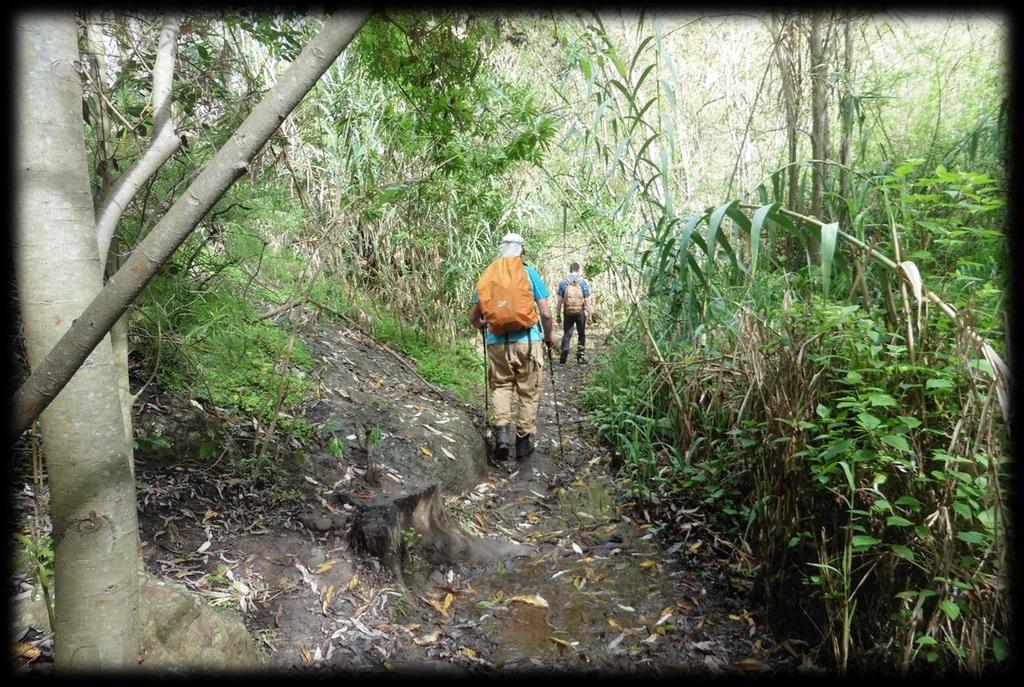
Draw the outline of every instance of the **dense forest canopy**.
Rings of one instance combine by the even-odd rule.
[[[302,453],[324,442],[296,409],[314,393],[315,358],[295,333],[294,314],[304,305],[343,317],[414,360],[419,374],[482,407],[483,358],[465,315],[476,280],[507,232],[525,236],[528,260],[554,286],[576,260],[593,288],[600,326],[608,338],[581,398],[598,437],[615,452],[624,489],[669,543],[677,535],[681,507],[699,507],[716,533],[735,543],[734,570],[750,578],[774,623],[817,633],[823,665],[980,670],[1003,663],[1009,651],[1007,476],[1007,250],[1008,24],[992,13],[582,12],[387,11],[374,12],[148,284],[111,334],[124,422],[136,453],[157,449],[165,439],[132,431],[131,407],[144,385],[153,384],[261,428],[249,443],[211,433],[200,442],[200,459],[219,460],[260,488],[283,490],[287,480],[277,445]],[[76,23],[87,175],[108,279],[180,199],[319,31],[323,19],[297,13],[195,13],[176,19],[146,13],[89,11]],[[157,159],[154,169],[118,200],[122,182],[141,160]],[[49,555],[42,528],[21,542],[37,563]],[[21,317],[30,316],[28,297],[19,292]]]

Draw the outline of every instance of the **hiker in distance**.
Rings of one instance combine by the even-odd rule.
[[[497,257],[483,272],[473,293],[473,306],[469,313],[469,319],[473,326],[486,332],[486,353],[489,370],[488,383],[493,403],[492,421],[495,431],[494,455],[497,460],[507,460],[509,453],[509,426],[511,422],[511,402],[514,389],[518,399],[515,448],[517,461],[522,461],[533,453],[537,414],[542,386],[544,347],[553,348],[552,317],[548,303],[549,293],[539,273],[524,261],[524,239],[519,234],[509,233],[501,241]]]
[[[592,323],[591,291],[588,282],[579,274],[580,268],[579,262],[572,262],[568,276],[560,282],[557,292],[558,301],[556,312],[559,324],[563,324],[563,334],[559,362],[564,365],[567,359],[574,326],[577,333],[577,344],[576,357],[577,363],[587,363],[584,357],[586,325]]]

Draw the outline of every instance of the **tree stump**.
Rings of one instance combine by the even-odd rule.
[[[408,549],[407,532],[419,535],[415,548],[436,565],[463,562],[483,562],[530,554],[533,547],[487,538],[476,537],[465,532],[443,507],[437,482],[397,493],[370,499],[363,499],[340,493],[335,497],[342,502],[352,504],[356,509],[350,537],[357,550],[376,556],[389,571],[403,584],[402,567]]]

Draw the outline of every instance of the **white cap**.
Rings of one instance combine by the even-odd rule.
[[[523,246],[525,242],[522,236],[516,233],[508,233],[503,238],[498,250],[498,257],[511,257],[522,255]]]

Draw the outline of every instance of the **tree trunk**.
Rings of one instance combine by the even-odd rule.
[[[9,442],[21,434],[60,391],[93,349],[130,306],[159,269],[238,177],[245,173],[251,160],[352,39],[368,17],[368,11],[336,13],[326,20],[321,30],[296,59],[163,218],[137,247],[125,263],[81,313],[73,324],[15,395],[14,417],[9,427]]]
[[[104,337],[41,417],[41,430],[46,457],[54,539],[55,658],[58,669],[109,669],[136,665],[138,658],[138,533],[135,490],[130,469],[130,452],[123,425],[110,339]],[[17,215],[14,237],[17,283],[30,367],[34,370],[102,286],[81,112],[82,86],[75,66],[78,60],[77,33],[72,14],[21,15],[17,27],[16,153]]]
[[[850,219],[848,209],[845,203],[850,197],[852,189],[851,176],[848,168],[851,164],[851,145],[854,122],[854,110],[852,74],[853,68],[853,39],[852,20],[848,15],[844,22],[843,93],[841,115],[841,133],[840,162],[843,166],[840,170],[840,193],[844,201],[841,211],[841,222],[848,223]]]
[[[106,86],[106,67],[104,38],[97,13],[86,18],[86,29],[88,53],[93,73],[92,99],[95,111],[94,131],[96,142],[96,172],[98,187],[94,200],[98,202],[107,197],[113,185],[112,176],[112,139],[110,123],[104,101]],[[131,452],[133,435],[131,419],[131,401],[128,360],[127,317],[121,317],[111,331],[111,341],[117,377],[125,435]],[[112,275],[120,265],[118,254],[118,241],[112,233],[108,241],[97,231],[101,270],[108,276]],[[129,462],[134,479],[134,457],[130,454]]]
[[[825,137],[827,132],[826,127],[827,107],[825,95],[825,79],[827,67],[824,57],[824,43],[822,33],[822,13],[812,13],[810,20],[810,30],[809,47],[811,87],[812,145],[812,187],[810,216],[824,221],[823,210],[825,167],[824,161],[826,144]],[[813,234],[810,243],[812,261],[816,264],[820,262],[820,239]]]
[[[799,213],[798,177],[798,169],[795,163],[797,158],[797,123],[799,107],[798,81],[795,73],[796,69],[793,60],[793,55],[798,54],[799,46],[794,44],[794,39],[799,40],[799,32],[794,30],[792,19],[786,18],[779,20],[773,14],[773,27],[776,33],[776,53],[781,75],[787,134],[787,177],[788,207]]]
[[[782,88],[782,97],[785,110],[786,139],[787,143],[786,192],[786,204],[792,210],[800,212],[801,200],[799,192],[799,169],[796,163],[798,150],[799,78],[795,56],[799,56],[799,41],[800,33],[795,18],[783,16],[781,19],[773,13],[772,18],[772,30],[776,48],[776,57],[781,76]],[[795,237],[789,237],[785,244],[784,253],[794,269],[803,261],[803,253]]]

